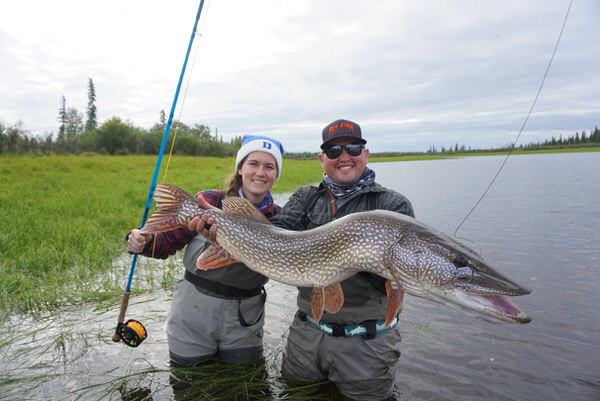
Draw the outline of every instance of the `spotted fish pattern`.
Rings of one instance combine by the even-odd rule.
[[[490,266],[474,251],[452,238],[408,216],[390,211],[378,210],[354,213],[313,229],[304,231],[290,231],[270,225],[251,203],[242,198],[227,198],[223,200],[223,211],[199,208],[197,200],[178,187],[168,184],[159,184],[154,195],[157,210],[141,230],[147,233],[165,231],[186,225],[195,216],[207,214],[214,218],[217,225],[217,242],[231,257],[242,262],[249,268],[279,282],[297,287],[314,287],[318,292],[329,286],[336,291],[342,291],[337,283],[359,272],[365,271],[377,274],[387,279],[388,295],[402,299],[401,292],[450,306],[474,316],[490,322],[528,323],[532,319],[507,297],[528,294],[529,290],[515,283]],[[387,320],[391,321],[400,305],[388,305]]]

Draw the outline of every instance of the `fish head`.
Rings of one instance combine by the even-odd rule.
[[[417,227],[416,229],[406,231],[394,242],[388,248],[383,264],[391,279],[396,281],[399,286],[409,294],[451,306],[475,317],[494,323],[527,323],[531,321],[530,317],[516,306],[508,297],[524,295],[531,292],[503,275],[489,265],[476,253],[462,244],[444,234]]]

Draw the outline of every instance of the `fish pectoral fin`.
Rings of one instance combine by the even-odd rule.
[[[157,211],[151,215],[145,224],[140,230],[142,233],[146,234],[164,232],[187,226],[180,223],[177,218],[177,212]]]
[[[236,214],[246,216],[264,223],[269,223],[269,221],[264,214],[257,209],[249,200],[245,198],[235,197],[228,197],[222,200],[222,209],[225,214]]]
[[[211,244],[198,258],[196,263],[197,268],[201,270],[211,270],[223,267],[238,262],[238,260],[234,259],[225,249],[220,246],[216,244]]]
[[[339,282],[337,282],[328,286],[324,288],[324,310],[330,313],[337,313],[342,307],[344,303],[344,296],[343,291]]]
[[[312,316],[315,322],[319,322],[322,318],[324,307],[324,296],[325,292],[323,287],[313,287],[311,294],[311,310]]]
[[[404,291],[394,283],[390,280],[386,280],[385,285],[387,295],[387,299],[386,318],[384,327],[387,328],[398,314],[402,306],[404,295]]]

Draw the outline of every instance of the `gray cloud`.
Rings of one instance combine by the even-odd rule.
[[[209,3],[194,63],[188,66],[190,85],[183,103],[182,120],[189,124],[206,124],[226,139],[246,133],[261,133],[281,139],[289,151],[313,151],[318,149],[320,128],[336,118],[349,118],[362,125],[372,151],[428,150],[429,146],[451,146],[492,147],[513,142],[531,106],[554,47],[569,2],[523,1],[379,1],[370,5],[357,1],[253,2],[234,1]],[[108,14],[111,19],[92,22],[93,32],[86,33],[88,42],[99,46],[99,52],[87,52],[78,44],[62,43],[66,50],[52,53],[44,40],[26,42],[0,30],[0,52],[3,72],[0,87],[6,95],[0,104],[0,120],[8,121],[20,119],[34,132],[55,131],[58,102],[64,93],[82,113],[85,109],[87,77],[95,80],[100,118],[121,117],[147,129],[157,120],[161,109],[169,111],[197,5],[195,1],[185,1],[171,9],[158,8],[159,2],[144,3],[144,20],[135,16],[136,1],[119,12]],[[600,37],[596,25],[600,7],[594,0],[575,1],[549,76],[520,142],[525,143],[594,128],[599,122],[600,101],[595,94],[600,87],[597,47]],[[52,50],[60,42],[52,41]]]

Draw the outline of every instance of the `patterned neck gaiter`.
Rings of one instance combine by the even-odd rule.
[[[340,198],[347,197],[358,191],[364,187],[373,184],[375,179],[375,172],[367,167],[359,179],[353,183],[348,185],[343,186],[336,183],[324,173],[323,180],[324,185],[327,187],[336,198]]]

